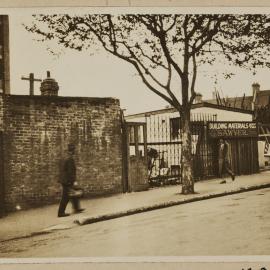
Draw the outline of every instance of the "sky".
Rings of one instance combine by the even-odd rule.
[[[121,108],[126,110],[126,114],[138,113],[158,109],[165,108],[168,104],[149,90],[144,84],[131,65],[113,56],[107,54],[101,50],[96,54],[92,55],[87,51],[79,52],[68,49],[63,52],[58,58],[47,51],[48,44],[35,41],[36,36],[26,31],[22,24],[26,24],[32,21],[31,13],[25,11],[21,9],[17,12],[13,10],[9,15],[10,25],[10,52],[11,94],[25,95],[29,94],[29,82],[20,79],[23,76],[28,76],[30,72],[33,72],[36,78],[45,79],[47,70],[51,71],[51,77],[57,80],[60,88],[59,93],[60,96],[104,97],[114,97],[119,99]],[[215,87],[224,97],[249,95],[252,93],[251,86],[253,82],[258,82],[263,90],[270,89],[269,70],[265,69],[258,70],[255,76],[252,72],[236,68],[227,67],[224,63],[220,63],[213,66],[204,68],[199,70],[196,85],[196,91],[201,93],[204,99],[211,98]],[[224,70],[236,73],[237,74],[230,79],[225,80],[221,74]],[[35,83],[35,94],[40,95],[40,83]],[[217,84],[215,84],[214,74],[217,76]],[[54,48],[59,51],[59,47]]]

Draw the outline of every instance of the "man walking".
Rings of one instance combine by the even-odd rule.
[[[220,139],[218,147],[218,157],[219,173],[219,177],[223,179],[223,175],[224,171],[228,173],[231,177],[233,182],[235,179],[235,175],[232,170],[230,164],[229,150],[229,146],[228,142],[223,139]],[[226,181],[225,179],[220,182],[222,184],[226,183]]]
[[[70,200],[71,200],[73,207],[75,213],[78,213],[84,211],[84,209],[81,209],[80,206],[79,199],[77,198],[69,198],[69,192],[70,188],[74,187],[74,186],[76,182],[76,167],[75,162],[73,157],[75,152],[75,147],[73,144],[69,144],[68,147],[68,156],[65,160],[61,169],[62,171],[60,181],[62,185],[62,196],[59,207],[58,212],[58,217],[65,217],[70,215],[64,212],[69,201]]]

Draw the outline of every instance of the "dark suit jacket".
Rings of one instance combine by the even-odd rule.
[[[223,149],[221,144],[218,145],[218,157],[219,159],[230,160],[229,153],[229,145],[225,140],[223,147]]]
[[[65,160],[64,161],[62,166],[61,181],[62,185],[67,186],[72,186],[76,180],[76,167],[75,162],[73,158],[74,157],[69,157]]]

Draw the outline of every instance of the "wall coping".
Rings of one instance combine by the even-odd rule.
[[[119,99],[111,97],[84,97],[64,96],[44,96],[38,95],[34,96],[26,95],[6,95],[2,93],[0,95],[1,98],[9,100],[24,100],[43,101],[47,101],[66,102],[86,101],[91,102],[97,102],[101,103],[110,102],[119,104],[120,103]]]

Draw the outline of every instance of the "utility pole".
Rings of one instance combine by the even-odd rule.
[[[34,82],[40,82],[43,80],[34,78],[34,73],[30,73],[29,76],[30,77],[21,77],[22,80],[28,80],[30,84],[30,90],[29,88],[30,92],[30,96],[33,96],[34,94]]]

